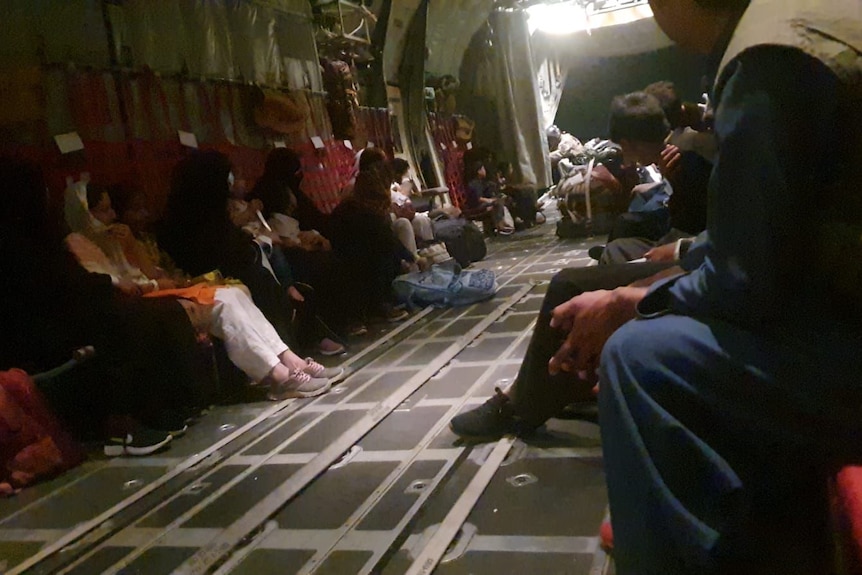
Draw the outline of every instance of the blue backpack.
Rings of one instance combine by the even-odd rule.
[[[433,265],[429,271],[405,274],[393,279],[393,287],[398,301],[412,307],[432,305],[439,307],[467,305],[493,298],[498,288],[496,277],[493,271],[484,269],[472,270],[463,270],[454,260]]]

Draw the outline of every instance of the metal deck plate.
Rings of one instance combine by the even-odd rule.
[[[292,573],[342,574],[359,573],[405,573],[433,530],[447,515],[488,456],[488,446],[465,447],[445,426],[453,413],[480,405],[496,386],[507,386],[515,376],[551,273],[568,262],[579,266],[588,244],[555,242],[547,225],[541,233],[490,242],[489,257],[479,266],[497,270],[502,288],[495,299],[469,307],[431,311],[365,357],[348,379],[327,396],[297,403],[298,412],[289,411],[248,432],[250,439],[263,438],[250,446],[213,459],[212,472],[195,470],[177,492],[165,492],[160,507],[91,547],[71,548],[78,563],[64,572],[77,575],[101,572],[167,574],[179,567],[215,536],[253,508],[352,427],[378,403],[384,401],[531,280],[540,282],[503,314],[363,437],[357,436],[350,456],[322,473],[284,505],[261,519],[262,533],[250,533],[217,572],[245,574]],[[444,557],[435,572],[442,574],[528,573],[588,575],[606,502],[596,425],[579,421],[553,421],[527,445],[517,441],[473,507],[467,521],[473,531],[452,543],[456,555]],[[160,458],[126,459],[80,469],[56,482],[57,496],[38,501],[31,495],[0,511],[0,555],[11,567],[80,522],[88,520],[181,462],[261,414],[269,403],[219,408]],[[119,571],[115,565],[141,544],[149,547]],[[249,469],[255,470],[206,505],[201,504]],[[161,531],[194,509],[194,513],[163,537]],[[366,352],[354,349],[347,359]],[[21,512],[4,523],[2,517]]]

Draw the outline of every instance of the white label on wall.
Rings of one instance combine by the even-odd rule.
[[[453,149],[457,149],[458,145],[456,141],[454,139],[451,144]]]
[[[283,141],[274,141],[273,144],[275,148],[285,148],[287,147],[285,142]]]
[[[468,150],[472,150],[473,146],[471,142],[467,142],[466,147]]]
[[[441,149],[443,150],[447,150],[447,147],[445,143],[441,142],[440,145]]]
[[[373,148],[375,147],[375,143],[370,141],[369,141],[366,146],[366,148]]]
[[[353,150],[353,146],[351,141],[349,140],[344,140],[344,143],[345,147],[351,150]]]
[[[179,130],[178,133],[179,139],[181,144],[187,147],[194,148],[198,148],[198,143],[195,134],[190,132]]]
[[[313,144],[316,149],[324,149],[325,145],[321,137],[317,136],[313,136],[312,135],[311,140]]]
[[[61,153],[64,154],[76,151],[84,150],[84,145],[77,131],[64,134],[56,135],[54,138],[57,145]]]

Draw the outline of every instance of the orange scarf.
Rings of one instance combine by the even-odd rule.
[[[204,283],[200,283],[189,287],[163,290],[159,290],[147,293],[142,297],[173,297],[190,300],[203,305],[213,305],[215,302],[215,292],[217,288]]]

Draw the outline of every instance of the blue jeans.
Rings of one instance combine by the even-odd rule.
[[[805,324],[807,331],[776,330],[770,336],[748,332],[723,322],[670,315],[627,323],[612,336],[603,352],[599,402],[601,429],[613,527],[617,570],[620,575],[666,575],[696,573],[756,573],[760,561],[772,573],[817,573],[806,560],[817,561],[809,552],[796,557],[786,539],[775,557],[765,555],[770,540],[785,519],[800,518],[799,505],[816,500],[825,514],[825,506],[810,489],[825,487],[827,477],[843,464],[859,459],[862,449],[862,338],[857,330],[826,325]],[[827,529],[801,539],[810,542]]]

